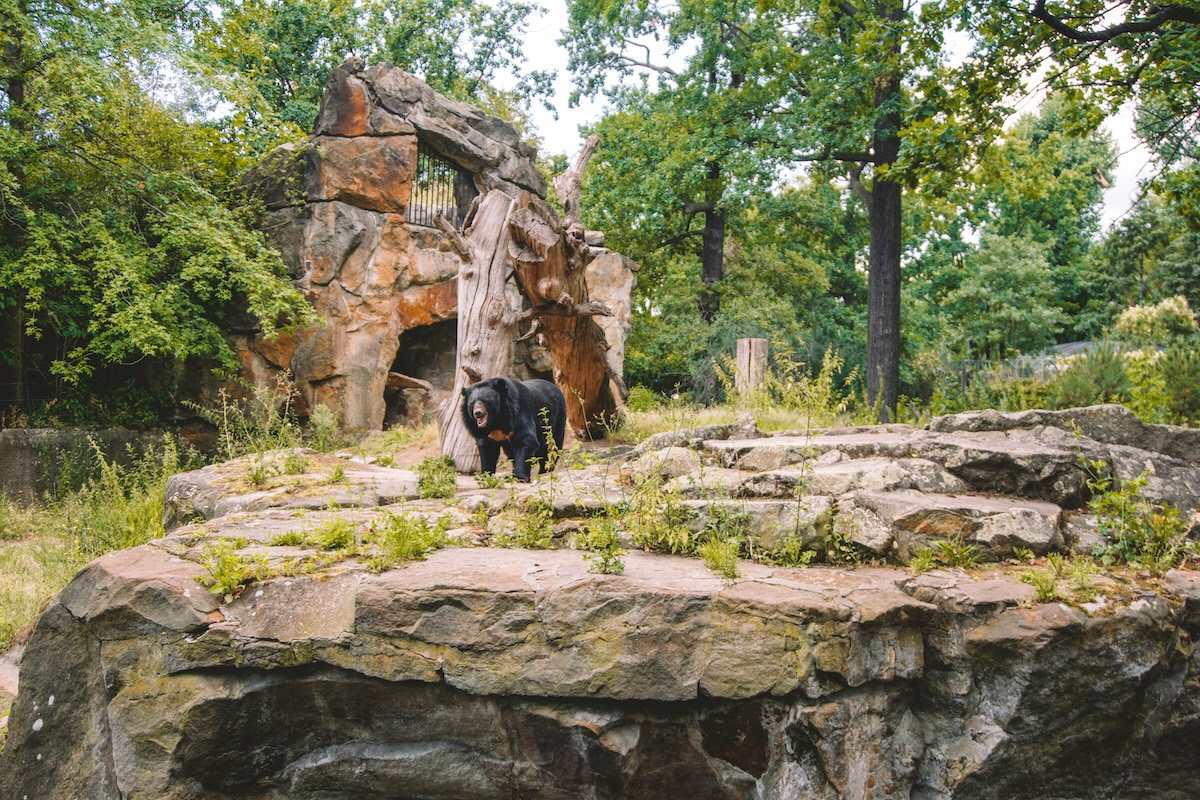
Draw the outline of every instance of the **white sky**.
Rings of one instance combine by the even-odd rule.
[[[529,68],[548,70],[556,73],[554,104],[558,112],[558,119],[540,106],[533,109],[532,118],[535,129],[543,142],[541,150],[544,155],[562,153],[572,160],[582,146],[583,140],[578,131],[579,126],[598,120],[604,111],[604,99],[593,101],[583,98],[577,108],[568,108],[568,101],[572,88],[570,76],[567,70],[567,51],[557,42],[567,24],[566,0],[541,0],[546,13],[531,21],[526,37],[525,51]],[[1111,187],[1106,190],[1101,224],[1106,228],[1129,211],[1137,196],[1138,180],[1150,177],[1149,154],[1132,132],[1132,108],[1125,107],[1121,114],[1105,123],[1115,142],[1119,156]],[[1038,99],[1034,98],[1019,107],[1018,112],[1030,111]]]

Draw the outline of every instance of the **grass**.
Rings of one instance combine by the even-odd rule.
[[[96,451],[97,474],[78,490],[61,496],[58,500],[25,509],[0,496],[0,651],[7,647],[15,635],[34,620],[47,600],[63,588],[86,563],[107,552],[136,546],[163,535],[162,523],[166,480],[180,465],[173,441],[165,438],[160,451],[134,460],[127,468],[108,461]]]

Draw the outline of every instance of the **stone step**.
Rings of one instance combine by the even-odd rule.
[[[958,542],[977,547],[980,560],[998,560],[1012,556],[1015,548],[1023,548],[1038,556],[1064,548],[1060,525],[1063,510],[1050,503],[973,495],[954,495],[903,490],[899,491],[861,491],[839,498],[834,524],[835,533],[871,554],[905,563],[920,549],[941,541]]]

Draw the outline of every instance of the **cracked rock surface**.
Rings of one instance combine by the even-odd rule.
[[[561,524],[623,501],[623,464],[563,470],[531,487],[487,489],[461,478],[457,498],[444,502],[409,500],[411,473],[363,465],[348,470],[337,491],[360,502],[325,510],[308,501],[313,487],[257,490],[255,504],[233,504],[240,485],[219,468],[180,477],[173,486],[196,501],[165,538],[93,561],[47,608],[27,643],[0,768],[3,797],[58,798],[640,798],[1192,798],[1200,781],[1200,571],[1174,570],[1159,581],[1119,572],[1098,579],[1098,599],[1087,604],[1039,603],[1014,566],[915,572],[898,566],[782,568],[743,561],[739,580],[724,581],[694,558],[627,551],[623,575],[596,575],[578,551],[471,547],[472,539],[378,573],[356,556],[253,584],[228,602],[198,583],[207,542],[234,539],[239,552],[280,566],[311,550],[276,537],[343,518],[362,528],[398,508],[431,516],[448,513],[454,530],[469,529],[470,507],[548,501]],[[1004,556],[999,514],[1041,534],[1042,553],[1061,549],[1076,486],[1052,417],[1037,417],[1024,429],[1007,416],[936,423],[925,430],[825,432],[818,437],[662,437],[662,448],[687,447],[699,460],[674,454],[664,479],[722,486],[719,498],[689,489],[685,503],[701,518],[716,503],[761,505],[759,537],[774,537],[803,505],[806,532],[850,514],[871,515],[881,554],[944,535],[948,523]],[[1126,463],[1163,464],[1161,493],[1186,499],[1195,452],[1158,430],[1103,433],[1098,413],[1068,449],[1126,455]],[[1013,494],[986,490],[983,473],[1035,472],[1006,482]],[[1128,436],[1169,449],[1128,456]],[[1038,438],[1049,440],[1045,462],[1031,455]],[[657,450],[651,446],[632,456],[643,469]],[[1005,456],[1000,438],[1016,441]]]

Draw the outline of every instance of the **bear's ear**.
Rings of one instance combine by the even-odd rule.
[[[465,397],[467,396],[469,391],[469,387],[464,386],[461,391],[462,396]]]

